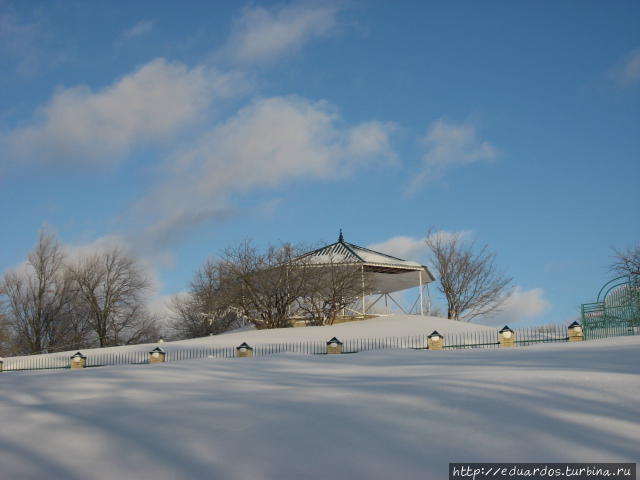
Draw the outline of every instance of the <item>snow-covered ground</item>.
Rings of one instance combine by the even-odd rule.
[[[394,314],[365,320],[345,323],[329,326],[290,328],[259,330],[254,329],[231,332],[202,339],[196,339],[167,343],[165,345],[188,346],[196,345],[209,346],[219,345],[224,346],[236,346],[243,342],[252,343],[277,343],[281,342],[327,340],[335,336],[341,340],[357,338],[381,338],[395,336],[428,335],[435,330],[442,334],[453,333],[462,333],[488,331],[495,332],[496,328],[472,323],[456,321],[438,317]]]
[[[287,328],[265,330],[245,329],[207,337],[169,342],[165,342],[160,346],[167,351],[189,348],[234,347],[246,342],[252,345],[294,342],[321,341],[327,341],[335,336],[341,340],[365,338],[374,338],[397,337],[419,335],[427,335],[436,330],[442,334],[467,334],[471,335],[475,332],[497,332],[496,328],[470,323],[449,320],[445,318],[425,316],[393,314],[376,318],[339,324],[331,326]],[[98,352],[124,352],[135,351],[148,352],[160,344],[142,344],[98,349],[82,349],[83,353],[88,355]],[[57,356],[76,353],[72,351],[55,354]]]
[[[0,373],[0,478],[5,479],[312,479],[446,479],[449,462],[583,462],[640,460],[640,418],[637,401],[640,390],[640,336],[572,343],[562,343],[510,349],[434,351],[377,351],[350,355],[308,356],[289,354],[250,359],[209,359],[162,364],[97,368],[71,371]]]

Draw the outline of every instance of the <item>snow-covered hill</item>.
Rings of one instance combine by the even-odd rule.
[[[427,335],[436,330],[442,334],[456,333],[473,335],[474,332],[497,332],[496,328],[465,322],[454,321],[439,317],[393,314],[370,319],[328,326],[259,330],[248,328],[213,336],[185,340],[148,344],[143,344],[102,348],[82,349],[83,354],[131,352],[147,352],[158,346],[168,351],[197,348],[224,347],[236,347],[244,341],[252,345],[297,342],[326,341],[335,336],[342,340],[366,338],[379,338],[422,335]],[[58,357],[72,355],[77,350],[70,350],[66,352],[59,352],[51,355]],[[14,358],[28,360],[31,356]]]
[[[449,462],[574,461],[639,461],[640,423],[637,398],[640,387],[640,337],[624,337],[577,343],[563,343],[511,349],[435,351],[382,351],[330,356],[277,355],[251,359],[211,359],[151,365],[109,367],[72,371],[29,372],[0,374],[0,478],[5,479],[230,479],[446,479]]]
[[[312,341],[326,341],[335,336],[342,340],[364,338],[378,338],[420,335],[427,335],[436,330],[442,334],[455,333],[463,334],[477,332],[497,332],[495,328],[464,322],[454,321],[438,317],[394,314],[370,319],[328,326],[257,330],[250,328],[207,337],[169,342],[165,342],[160,346],[167,351],[189,348],[228,347],[234,347],[244,342],[254,345],[269,343],[303,342]],[[135,345],[94,349],[81,349],[87,355],[98,352],[121,352],[136,351],[147,352],[160,344],[141,344]],[[76,353],[72,351],[53,354],[57,356]]]
[[[327,340],[335,336],[340,339],[363,338],[380,338],[396,336],[425,335],[437,330],[440,334],[488,331],[495,332],[496,328],[465,322],[460,322],[438,317],[394,314],[360,321],[356,321],[329,326],[258,330],[254,329],[232,332],[206,338],[188,340],[168,343],[165,345],[188,346],[211,346],[215,345],[232,346],[245,342],[252,343],[268,343]]]

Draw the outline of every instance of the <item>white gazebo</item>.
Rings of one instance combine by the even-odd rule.
[[[386,254],[368,249],[345,241],[341,229],[338,241],[334,243],[307,253],[297,258],[318,265],[354,265],[360,267],[362,276],[362,300],[361,311],[353,310],[354,313],[365,315],[382,299],[387,303],[389,299],[404,313],[429,314],[431,305],[429,286],[435,279],[427,267],[416,262],[405,260]],[[415,287],[419,288],[419,294],[409,311],[393,298],[392,293]],[[368,295],[376,297],[367,305],[365,300]]]

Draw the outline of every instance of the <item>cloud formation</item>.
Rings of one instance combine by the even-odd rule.
[[[145,64],[100,89],[82,85],[60,88],[36,112],[27,124],[0,135],[0,144],[17,160],[79,165],[108,165],[134,158],[128,155],[134,148],[162,143],[167,146],[168,152],[162,166],[151,171],[153,186],[119,218],[120,232],[135,232],[136,238],[127,238],[134,245],[157,246],[156,255],[192,228],[212,220],[223,221],[234,211],[232,196],[262,189],[274,188],[293,180],[333,180],[347,177],[357,169],[375,162],[387,165],[397,160],[390,140],[395,124],[373,121],[348,125],[330,104],[292,96],[253,100],[225,120],[216,122],[214,112],[218,100],[248,91],[244,74],[214,70],[209,61],[192,66],[159,58]],[[276,59],[300,49],[314,39],[327,34],[334,28],[339,8],[332,4],[295,3],[273,8],[247,7],[236,21],[223,50],[248,72],[251,65]],[[150,34],[154,27],[152,20],[142,20],[124,32],[122,38],[128,39]],[[186,146],[183,142],[182,132],[188,132],[193,141]]]
[[[97,255],[104,254],[113,250],[117,249],[136,259],[144,269],[151,286],[151,291],[154,293],[158,291],[162,285],[160,279],[156,266],[159,263],[156,258],[148,256],[144,251],[137,250],[125,236],[113,234],[99,237],[91,241],[84,243],[59,243],[61,249],[64,256],[64,262],[68,265],[73,265],[84,259]],[[22,273],[28,272],[30,269],[27,259],[8,269]],[[45,231],[51,232],[51,227],[47,225]]]
[[[74,162],[111,162],[124,155],[134,146],[152,140],[163,140],[195,121],[209,106],[215,97],[226,97],[232,94],[237,84],[233,75],[221,74],[201,66],[189,69],[185,64],[169,62],[163,59],[156,59],[144,65],[135,71],[121,78],[102,90],[94,91],[85,86],[59,89],[48,103],[40,109],[31,125],[9,132],[4,139],[14,153],[20,158]]]
[[[395,236],[383,242],[372,244],[367,247],[373,250],[407,260],[417,261],[424,256],[427,250],[424,238],[417,238],[406,236]]]
[[[145,277],[149,282],[149,289],[147,293],[147,308],[150,314],[161,322],[168,320],[173,315],[169,306],[170,300],[174,295],[164,295],[160,293],[163,285],[158,267],[166,263],[153,252],[149,252],[139,249],[137,245],[131,243],[130,239],[120,235],[107,235],[83,244],[63,244],[62,247],[68,264],[73,264],[94,255],[98,255],[110,252],[114,249],[118,249],[136,260],[144,272]],[[177,295],[184,296],[186,292],[178,292]],[[166,327],[165,323],[161,323],[161,327]]]
[[[228,197],[232,192],[244,193],[252,190],[277,187],[290,180],[345,178],[352,173],[354,169],[372,162],[387,162],[394,156],[389,138],[395,127],[391,124],[371,122],[349,126],[325,102],[314,102],[298,97],[274,97],[254,101],[224,122],[217,124],[191,147],[175,153],[167,162],[165,180],[136,205],[130,213],[136,218],[141,217],[151,221],[147,233],[162,243],[168,242],[183,230],[200,224],[212,218],[223,218],[229,208]]]
[[[548,300],[544,298],[544,290],[541,288],[535,288],[528,290],[524,290],[518,285],[507,298],[505,303],[499,312],[487,317],[479,319],[478,322],[490,325],[512,325],[515,323],[534,318],[543,314],[551,309],[551,304]]]
[[[540,288],[525,290],[521,286],[516,286],[507,297],[500,311],[489,316],[476,318],[474,322],[490,325],[511,325],[515,323],[535,318],[550,310],[551,304],[544,296],[544,290]],[[421,262],[425,262],[428,251],[426,244],[427,237],[395,236],[382,242],[369,245],[368,248],[395,256],[403,259]],[[430,235],[437,236],[445,240],[450,237],[456,235],[463,239],[468,239],[473,236],[473,231],[469,230],[459,231],[451,231],[439,230]],[[437,274],[433,269],[432,273]]]
[[[415,261],[421,261],[428,252],[426,241],[428,237],[423,237],[419,238],[407,236],[394,236],[382,242],[369,245],[368,248],[395,256],[403,259]],[[431,234],[433,236],[440,236],[445,240],[457,234],[461,238],[467,238],[474,233],[469,230],[454,232],[440,230]]]
[[[131,254],[131,247],[125,238],[119,235],[107,235],[98,238],[90,242],[82,244],[63,244],[62,247],[67,261],[73,263],[78,261],[83,258],[89,257],[98,254],[104,254],[114,249],[118,249]]]
[[[258,7],[245,8],[242,14],[234,23],[231,36],[224,50],[233,61],[244,64],[267,62],[298,51],[313,39],[325,35],[330,32],[335,25],[338,8],[329,2],[315,4],[307,3],[296,3],[273,9]]]
[[[421,140],[425,151],[422,160],[422,168],[410,182],[408,188],[408,193],[413,193],[426,183],[440,179],[449,169],[484,161],[489,161],[497,157],[497,150],[490,142],[481,140],[477,137],[476,128],[470,124],[453,124],[441,119],[431,124]]]

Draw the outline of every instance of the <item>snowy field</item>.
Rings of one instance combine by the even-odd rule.
[[[0,373],[0,479],[241,479],[447,479],[448,462],[585,462],[612,461],[639,462],[640,458],[640,421],[638,398],[640,391],[640,336],[575,343],[563,343],[499,350],[409,351],[380,351],[346,355],[322,356],[280,355],[251,359],[210,359],[151,365],[108,367],[69,371]]]
[[[259,330],[248,328],[208,337],[169,342],[115,347],[91,349],[81,349],[84,354],[111,352],[127,352],[134,351],[147,352],[160,345],[165,351],[193,348],[224,347],[235,347],[244,342],[254,345],[292,342],[327,341],[335,336],[341,340],[367,338],[376,338],[427,335],[436,330],[442,334],[467,334],[471,335],[475,332],[497,332],[497,328],[470,323],[449,320],[445,318],[425,316],[393,314],[381,317],[329,326],[290,328]],[[51,355],[66,356],[73,354],[76,350]]]
[[[236,346],[243,342],[251,344],[322,340],[326,341],[335,336],[342,340],[357,338],[380,338],[394,336],[428,335],[435,330],[442,334],[452,333],[464,333],[488,331],[497,332],[497,328],[470,323],[450,320],[445,318],[425,316],[394,314],[365,320],[345,323],[329,326],[272,329],[268,330],[258,330],[252,329],[231,332],[207,338],[194,339],[165,343],[168,347],[175,345],[181,347],[194,346]]]

